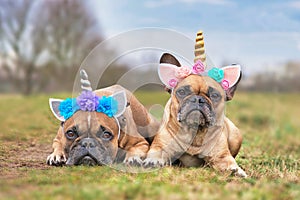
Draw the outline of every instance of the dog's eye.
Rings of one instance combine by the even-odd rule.
[[[184,99],[185,97],[192,94],[192,92],[190,86],[186,85],[188,86],[183,86],[176,91],[176,97],[180,100]]]
[[[184,89],[181,89],[177,91],[177,94],[182,97],[185,96],[186,93]]]
[[[211,95],[210,93],[210,98],[214,101],[219,101],[221,97],[221,95],[217,93],[212,93]]]
[[[101,134],[101,138],[104,140],[111,140],[113,137],[112,133],[108,132],[109,131],[105,131]]]
[[[65,134],[67,138],[67,139],[72,140],[76,138],[77,136],[76,132],[72,130],[68,130]]]

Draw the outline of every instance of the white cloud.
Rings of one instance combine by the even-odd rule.
[[[232,4],[234,3],[228,0],[178,0],[179,2],[186,3],[191,3],[189,4],[197,3],[201,3],[215,5],[227,5]]]
[[[141,23],[150,25],[148,24],[154,24],[154,26],[157,22],[158,24],[160,20],[159,18],[149,17],[144,17],[146,18],[142,18],[138,21]]]
[[[148,8],[154,8],[167,6],[177,4],[183,3],[184,4],[200,4],[217,5],[230,5],[234,4],[232,1],[228,0],[159,0],[161,1],[149,0],[151,1],[146,1],[144,5]]]
[[[296,9],[300,9],[300,2],[298,1],[292,1],[294,2],[289,2],[288,5],[288,7]]]
[[[173,3],[173,1],[167,0],[163,0],[159,1],[146,1],[144,5],[146,6],[144,7],[150,8],[154,8],[161,7],[169,5]]]
[[[297,48],[300,52],[300,42],[298,42]]]

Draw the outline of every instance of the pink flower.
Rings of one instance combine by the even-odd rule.
[[[170,79],[169,81],[169,85],[171,88],[175,88],[178,82],[178,81],[174,79]]]
[[[229,80],[228,82],[225,78],[223,81],[222,79],[221,86],[222,86],[224,90],[228,90],[229,88]]]
[[[204,72],[205,71],[205,67],[203,63],[202,64],[201,60],[198,60],[194,65],[192,69],[192,73],[195,74],[200,74]]]
[[[175,76],[180,79],[186,78],[187,76],[191,74],[191,70],[187,67],[181,66],[183,67],[178,67],[175,72]]]

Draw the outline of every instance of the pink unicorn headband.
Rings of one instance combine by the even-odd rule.
[[[205,70],[205,66],[203,62],[199,60],[191,67],[184,66],[180,67],[177,66],[172,64],[164,63],[159,64],[159,66],[158,73],[161,80],[168,88],[173,89],[177,86],[178,83],[188,76],[192,74],[200,75],[202,76],[206,76],[206,75],[210,77],[220,84],[224,90],[227,90],[237,83],[236,82],[240,79],[241,69],[240,65],[233,64],[229,66],[226,66],[221,68],[217,68],[215,67],[209,70]]]

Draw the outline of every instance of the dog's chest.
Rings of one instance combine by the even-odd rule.
[[[203,155],[199,157],[203,157],[208,154],[213,147],[218,138],[218,134],[211,134],[205,131],[206,132],[201,132],[199,131],[196,135],[193,141],[190,146],[187,150],[187,153],[191,155]]]
[[[205,136],[207,134],[199,132],[198,132],[193,140],[192,144],[190,146],[187,150],[187,153],[191,155],[196,155],[200,153],[198,152],[200,152],[203,145],[203,140],[204,142]]]

